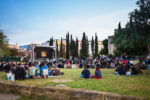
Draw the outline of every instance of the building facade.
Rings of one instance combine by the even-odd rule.
[[[16,45],[12,45],[10,44],[9,43],[8,48],[13,49],[17,49],[18,51],[19,47],[19,46],[16,42]]]

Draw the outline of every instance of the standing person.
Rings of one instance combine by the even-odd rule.
[[[83,78],[88,79],[86,78],[91,78],[91,75],[89,70],[88,69],[88,65],[86,65],[85,64],[84,69],[81,74],[80,77]]]
[[[102,74],[100,69],[100,65],[98,65],[96,66],[95,75],[91,76],[94,78],[98,79],[102,79]]]

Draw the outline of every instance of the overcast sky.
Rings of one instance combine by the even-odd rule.
[[[103,40],[109,36],[114,34],[114,29],[118,27],[118,24],[120,20],[123,28],[128,20],[128,13],[132,11],[136,8],[136,1],[138,0],[0,0],[0,27],[8,37],[9,38],[9,42],[10,44],[14,44],[19,43],[17,44],[22,45],[32,43],[41,43],[47,41],[52,36],[56,39],[60,39],[61,37],[65,38],[66,33],[68,32],[72,34],[74,38],[78,37],[80,40],[84,31],[87,34],[89,39],[93,38],[91,36],[97,33],[99,40]]]

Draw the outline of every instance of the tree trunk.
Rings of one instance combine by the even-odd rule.
[[[143,62],[150,53],[150,42],[147,46],[147,50],[148,50],[146,54],[142,56],[139,60],[139,62],[136,66],[137,70],[139,74],[142,74],[142,72],[140,68],[142,66]]]

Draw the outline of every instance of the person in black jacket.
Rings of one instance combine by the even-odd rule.
[[[90,78],[91,78],[91,75],[89,70],[88,69],[88,65],[86,65],[85,64],[84,69],[81,74],[81,76],[80,74],[81,78],[87,78],[85,79]]]
[[[22,66],[21,68],[19,63],[15,71],[15,80],[18,80],[25,79],[25,70]]]
[[[126,74],[126,70],[124,65],[122,63],[115,71],[116,74],[119,75],[125,75]]]

